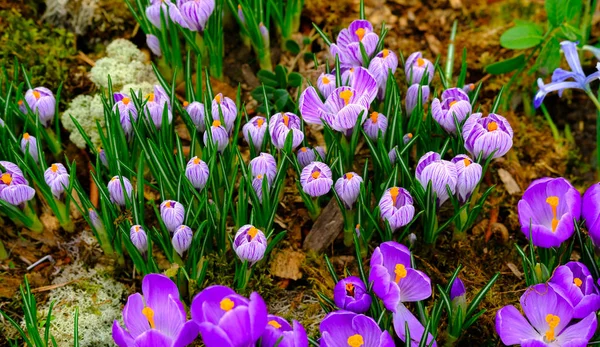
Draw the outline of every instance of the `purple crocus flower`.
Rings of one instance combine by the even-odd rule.
[[[360,193],[360,189],[363,179],[357,173],[353,172],[346,173],[336,181],[334,188],[339,198],[344,204],[347,209],[351,209],[353,205],[356,201]]]
[[[438,201],[438,206],[441,206],[449,197],[447,189],[448,186],[452,194],[456,193],[457,179],[457,169],[455,164],[449,161],[442,160],[440,154],[433,152],[429,152],[422,156],[417,165],[416,170],[416,179],[420,182],[424,189],[427,189],[429,182],[431,182],[433,191],[436,193]]]
[[[443,91],[442,96],[442,102],[437,98],[434,99],[431,105],[433,119],[437,121],[440,126],[446,131],[453,134],[457,132],[456,123],[460,124],[465,120],[472,110],[471,104],[468,96],[462,89],[456,88],[451,88]]]
[[[366,120],[368,110],[377,93],[377,83],[375,79],[366,69],[360,67],[355,69],[351,81],[351,86],[344,86],[337,88],[329,95],[324,103],[323,103],[314,87],[309,87],[301,94],[299,102],[299,109],[305,123],[321,125],[323,121],[335,130],[346,134],[354,128],[357,122],[361,124]]]
[[[381,101],[385,96],[386,89],[388,78],[389,76],[394,74],[398,66],[398,59],[396,54],[392,51],[387,49],[383,49],[382,51],[378,53],[371,61],[368,68],[369,71],[373,76],[376,80],[378,85],[378,97]]]
[[[11,162],[7,161],[0,161],[0,173],[4,172],[5,173],[15,174],[24,177],[24,175],[21,169],[15,164]]]
[[[303,169],[301,173],[300,181],[304,192],[312,197],[318,197],[327,194],[330,190],[333,184],[331,169],[325,164],[321,162],[312,162]]]
[[[151,34],[147,34],[146,37],[146,43],[148,47],[155,56],[160,57],[162,56],[162,52],[160,46],[160,42],[157,36]]]
[[[366,135],[373,141],[378,141],[380,137],[379,135],[381,131],[381,138],[384,137],[387,129],[388,123],[387,117],[380,113],[376,112],[372,112],[370,116],[366,120],[363,125],[364,130]]]
[[[585,221],[588,232],[595,246],[600,248],[600,183],[597,183],[588,188],[583,197],[582,204],[582,217]]]
[[[375,249],[371,257],[370,266],[369,282],[373,282],[373,291],[383,302],[385,307],[390,311],[395,312],[401,302],[414,302],[426,299],[431,296],[432,292],[430,280],[426,274],[418,270],[413,269],[411,265],[411,258],[409,249],[405,246],[393,241],[389,241],[383,243]]]
[[[319,161],[316,157],[315,151],[313,149],[306,147],[301,147],[297,152],[297,157],[300,168],[302,169],[314,161]]]
[[[425,328],[421,323],[403,304],[399,304],[397,309],[393,315],[393,321],[394,329],[399,338],[404,342],[406,341],[406,328],[408,325],[408,330],[410,334],[410,343],[411,347],[419,347]],[[437,347],[437,343],[431,333],[428,333],[426,342],[426,346]]]
[[[275,159],[271,154],[263,152],[258,156],[251,160],[249,164],[250,170],[254,178],[258,175],[264,175],[267,177],[269,184],[272,184],[277,174],[277,163]]]
[[[581,195],[565,178],[550,178],[546,177],[533,181],[524,193],[518,204],[518,213],[522,231],[528,240],[531,234],[533,245],[540,247],[547,248],[560,246],[562,242],[570,238],[574,231],[574,220],[579,220],[581,213]]]
[[[327,315],[320,324],[320,330],[321,334],[320,347],[335,347],[339,346],[362,347],[394,347],[394,341],[387,331],[382,331],[376,322],[371,317],[347,311],[335,311]]]
[[[260,23],[259,24],[259,31],[262,37],[265,48],[269,48],[270,44],[270,37],[268,28],[262,22]]]
[[[208,20],[215,8],[215,0],[178,0],[177,5],[180,15],[187,25],[185,27],[193,31],[203,31],[205,28]]]
[[[210,129],[212,144],[217,147],[218,152],[222,152],[226,148],[229,143],[229,135],[226,129],[222,126],[220,120],[213,120],[212,125]],[[208,131],[206,131],[203,138],[205,146],[208,146],[209,139],[208,135]]]
[[[262,146],[267,128],[266,118],[259,116],[255,116],[247,123],[243,126],[242,131],[244,138],[249,145],[253,145],[256,151],[260,151]]]
[[[48,89],[44,87],[36,87],[36,88],[28,90],[25,95],[25,100],[33,113],[38,115],[41,124],[46,127],[51,123],[54,117],[55,113],[56,104],[56,100],[52,92]]]
[[[170,100],[167,94],[164,89],[160,86],[156,85],[154,88],[154,92],[149,94],[145,106],[146,115],[147,119],[153,123],[157,129],[161,128],[163,124],[163,116],[166,108],[167,116],[167,120],[168,124],[171,124],[173,117],[171,109]]]
[[[370,22],[366,20],[356,20],[351,23],[347,29],[342,29],[337,38],[336,44],[331,44],[329,48],[331,56],[335,59],[336,55],[339,56],[340,65],[343,68],[355,66],[363,66],[363,59],[360,46],[361,42],[368,57],[372,56],[376,49],[379,40],[379,36],[373,32],[373,28]]]
[[[474,91],[476,86],[472,83],[468,83],[470,84],[467,84],[462,87],[462,91],[468,94],[469,93]]]
[[[463,281],[458,277],[456,277],[451,287],[450,294],[450,300],[454,300],[456,298],[467,295],[466,294],[466,290]]]
[[[586,266],[579,262],[568,262],[567,264],[557,267],[554,272],[549,282],[553,289],[570,303],[573,307],[573,318],[582,319],[600,309],[600,294],[598,289],[591,274]]]
[[[37,139],[33,136],[27,133],[24,133],[22,138],[21,141],[21,151],[25,154],[29,154],[33,159],[37,164],[39,160],[37,144]]]
[[[222,119],[228,132],[232,132],[237,116],[237,107],[233,100],[227,97],[225,97],[220,93],[213,98],[211,105],[211,112],[213,120],[221,120],[221,113],[223,118]]]
[[[112,329],[112,335],[115,343],[120,347],[155,347],[159,346],[172,347],[185,347],[192,343],[198,335],[198,326],[192,321],[187,321],[185,309],[179,298],[179,293],[176,284],[167,277],[161,274],[147,274],[142,281],[142,295],[138,293],[130,295],[123,310],[123,320],[127,331],[115,319]]]
[[[586,346],[596,331],[597,323],[595,311],[591,313],[579,322],[571,324],[573,317],[573,308],[568,301],[556,292],[553,287],[545,284],[538,284],[529,288],[520,298],[521,307],[525,315],[525,318],[515,306],[505,306],[496,313],[496,330],[505,345],[517,345],[537,347],[550,346],[554,347],[567,346]]]
[[[356,313],[363,313],[369,310],[371,305],[372,299],[365,285],[360,278],[353,276],[349,276],[339,281],[335,286],[333,291],[334,301],[337,307],[343,310],[347,310]]]
[[[251,225],[247,224],[239,228],[234,238],[233,247],[234,250],[242,262],[246,261],[250,263],[251,265],[261,260],[264,256],[267,246],[267,241],[266,237],[262,231]]]
[[[142,254],[146,252],[148,248],[147,235],[141,225],[133,225],[130,229],[130,239],[133,244],[138,250]]]
[[[108,161],[106,155],[106,153],[103,148],[99,147],[97,151],[98,155],[98,157],[103,165],[108,168]]]
[[[434,66],[429,60],[424,58],[421,52],[413,52],[407,59],[405,63],[405,73],[408,84],[412,85],[415,84],[420,84],[423,77],[427,72],[427,78],[423,84],[430,84],[434,76]]]
[[[105,230],[104,227],[102,220],[95,209],[93,208],[89,208],[88,211],[88,216],[91,223],[91,226],[99,233],[103,232]]]
[[[160,208],[160,212],[161,218],[164,223],[166,227],[170,232],[174,232],[176,228],[177,228],[183,224],[185,217],[185,210],[182,204],[173,200],[166,200],[161,203]]]
[[[133,121],[137,121],[138,115],[137,110],[134,104],[130,98],[126,94],[122,93],[114,93],[113,98],[114,96],[115,104],[113,107],[113,112],[118,113],[121,125],[125,134],[128,136],[131,136],[133,129],[131,121],[133,118]]]
[[[188,250],[191,245],[193,237],[193,233],[190,227],[183,225],[179,225],[175,230],[173,235],[172,242],[173,247],[177,253],[181,256],[183,256],[183,253]]]
[[[304,134],[301,129],[301,123],[300,119],[297,115],[288,112],[284,113],[278,113],[272,116],[269,121],[269,132],[271,137],[271,141],[276,148],[281,149],[284,147],[288,134],[292,131],[292,149],[297,148],[302,142],[304,138]]]
[[[391,229],[394,231],[408,224],[413,219],[415,211],[412,197],[406,189],[398,187],[393,187],[386,190],[379,202],[379,206],[381,213],[381,218],[389,223]]]
[[[169,7],[170,1],[158,0],[151,0],[150,4],[151,5],[147,7],[145,12],[148,19],[156,28],[161,29],[161,12],[165,19],[168,28],[169,16]]]
[[[120,176],[114,176],[109,182],[107,187],[111,201],[121,206],[126,206],[125,194],[127,197],[130,201],[132,195],[133,187],[131,183],[127,178]],[[124,187],[125,193],[123,190]]]
[[[408,133],[403,136],[403,142],[405,145],[412,140],[413,136],[413,134],[412,133]]]
[[[206,163],[195,156],[188,161],[186,168],[185,175],[192,184],[195,189],[202,190],[205,186],[209,177],[209,169]]]
[[[413,111],[417,107],[418,103],[418,99],[419,87],[421,90],[421,95],[422,99],[421,101],[421,105],[425,105],[429,97],[430,89],[428,85],[412,84],[407,90],[405,101],[406,111],[408,116],[411,116]]]
[[[261,338],[261,347],[308,347],[308,340],[306,332],[303,326],[296,320],[293,321],[293,326],[288,323],[288,321],[278,316],[268,315],[267,318],[268,322],[265,330]]]
[[[205,119],[205,111],[204,104],[194,101],[190,103],[186,102],[183,103],[184,108],[189,115],[196,128],[200,132],[204,132],[206,128]]]
[[[35,190],[27,184],[27,182],[24,177],[17,174],[7,172],[0,175],[0,200],[3,200],[14,206],[22,206],[27,201],[31,200],[35,195]]]
[[[23,100],[18,100],[17,104],[19,109],[23,114],[27,114],[28,112],[27,106],[25,104]]]
[[[53,196],[58,199],[60,198],[66,187],[69,187],[70,180],[70,176],[67,171],[65,167],[60,163],[53,163],[44,173],[44,179],[46,183],[51,189]]]
[[[465,148],[475,157],[481,155],[485,159],[489,157],[493,152],[493,158],[499,158],[506,154],[512,146],[513,142],[513,131],[510,125],[506,119],[499,115],[491,113],[486,117],[482,117],[482,113],[473,113],[466,121],[463,126],[462,133],[465,144]]]
[[[332,74],[329,74],[323,73],[318,77],[317,82],[317,87],[323,98],[328,98],[328,97],[333,91],[336,87],[336,76]]]
[[[455,164],[457,173],[456,195],[461,203],[463,203],[469,198],[481,179],[482,175],[482,168],[480,164],[474,162],[467,155],[461,154],[454,157],[451,162]]]
[[[538,78],[538,84],[539,90],[534,99],[534,107],[536,108],[540,107],[546,95],[551,92],[558,91],[560,97],[565,89],[581,89],[587,92],[590,90],[589,83],[600,78],[600,71],[596,71],[588,76],[586,76],[582,68],[577,49],[577,43],[568,41],[561,42],[561,47],[571,71],[568,71],[558,68],[552,73],[552,82],[544,85],[542,78]],[[568,79],[572,79],[572,81],[567,81]]]
[[[232,289],[222,286],[210,286],[202,291],[193,299],[190,310],[192,319],[198,326],[204,344],[208,347],[226,347],[253,346],[263,334],[267,325],[267,306],[259,294],[255,292],[251,294],[249,300],[235,293]]]
[[[256,194],[259,202],[262,204],[263,198],[263,181],[265,177],[265,175],[261,174],[257,174],[259,175],[254,176],[252,180],[252,187]],[[269,190],[271,185],[267,178],[267,191]]]

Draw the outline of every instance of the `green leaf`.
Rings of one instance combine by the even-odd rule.
[[[552,38],[544,45],[538,57],[534,66],[534,70],[545,69],[543,72],[548,73],[555,70],[560,64],[561,57],[560,52],[560,43],[556,38]]]
[[[540,27],[533,23],[523,23],[519,25],[511,28],[502,34],[500,38],[500,43],[504,48],[513,49],[525,49],[537,46],[543,41],[543,32]]]
[[[295,55],[299,54],[301,49],[297,42],[293,40],[287,40],[285,43],[285,49],[291,53],[291,54]]]
[[[494,75],[507,73],[518,69],[525,65],[526,61],[525,60],[525,55],[523,54],[518,55],[518,56],[498,62],[489,65],[484,68],[486,72]]]
[[[276,89],[274,93],[274,100],[275,108],[279,111],[283,111],[289,99],[289,93],[284,89]]]
[[[565,38],[571,41],[579,41],[581,38],[581,33],[579,29],[570,25],[565,23],[565,24],[560,27],[561,31],[561,32]]]
[[[291,72],[288,76],[288,86],[293,87],[300,87],[302,83],[303,79],[302,75],[296,72]]]
[[[552,26],[557,27],[561,25],[564,21],[566,12],[565,10],[567,1],[563,0],[545,0],[545,7],[548,19],[548,20]]]
[[[286,88],[287,86],[287,69],[283,66],[278,64],[275,68],[275,73],[279,88]]]
[[[267,86],[273,87],[277,87],[278,85],[277,76],[272,72],[268,70],[259,70],[257,74],[258,79],[264,84]]]
[[[570,22],[571,22],[578,19],[581,15],[582,10],[583,2],[582,0],[565,0],[566,4],[565,8],[566,12],[565,21]]]

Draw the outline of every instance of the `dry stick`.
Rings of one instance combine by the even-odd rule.
[[[89,65],[93,67],[95,66],[95,61],[94,61],[90,58],[84,53],[81,51],[79,51],[78,54],[78,58],[83,61]]]
[[[35,293],[47,291],[56,289],[79,281],[82,279],[75,279],[77,280],[73,280],[58,284],[51,285],[39,287],[37,288],[31,289],[31,293]]]

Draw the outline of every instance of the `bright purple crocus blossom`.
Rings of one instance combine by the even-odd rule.
[[[406,246],[393,241],[389,241],[383,243],[373,251],[370,263],[370,267],[369,282],[373,282],[373,291],[383,302],[385,307],[394,313],[402,302],[414,302],[426,299],[431,296],[432,290],[429,277],[424,273],[418,270],[412,268],[410,252]]]
[[[182,204],[173,200],[164,200],[160,205],[160,214],[161,218],[165,225],[168,231],[174,232],[176,228],[183,224],[185,217],[185,209]]]
[[[229,135],[225,127],[222,126],[220,120],[213,120],[211,127],[205,132],[203,138],[205,146],[208,146],[209,141],[211,141],[213,145],[217,147],[218,152],[222,153],[229,143]],[[210,130],[211,139],[210,140],[208,134]]]
[[[121,206],[126,206],[126,201],[125,194],[130,201],[132,195],[133,187],[131,183],[127,178],[120,176],[114,176],[109,182],[107,187],[111,201]]]
[[[373,76],[376,80],[378,85],[378,99],[381,100],[385,97],[387,82],[390,75],[393,76],[398,66],[398,57],[392,50],[384,49],[378,53],[371,61],[368,68],[369,71]]]
[[[525,318],[515,306],[505,306],[497,312],[495,326],[498,334],[505,345],[518,345],[536,347],[568,347],[585,347],[596,331],[597,323],[595,311],[578,322],[572,322],[573,316],[573,308],[569,302],[555,291],[552,286],[545,284],[538,284],[529,288],[520,298],[521,307],[525,315]]]
[[[261,338],[261,342],[260,347],[308,347],[308,338],[304,328],[298,321],[294,320],[292,326],[286,320],[281,317],[273,315],[268,315],[267,318],[268,322],[265,330]]]
[[[361,43],[368,57],[372,56],[376,50],[379,39],[378,35],[374,33],[373,28],[370,22],[366,20],[355,20],[350,24],[348,28],[341,30],[338,36],[336,44],[331,44],[329,48],[331,56],[335,59],[336,54],[339,58],[341,68],[350,68],[356,66],[364,66],[361,47]]]
[[[41,124],[46,127],[51,123],[54,117],[56,108],[56,100],[53,93],[48,88],[42,87],[36,87],[36,88],[28,90],[25,95],[25,100],[30,108],[34,114],[38,115]]]
[[[172,243],[174,250],[181,256],[183,256],[184,252],[190,248],[192,242],[193,236],[193,232],[189,226],[183,225],[179,225],[175,230],[173,234]]]
[[[120,347],[185,347],[192,343],[198,335],[198,325],[192,321],[187,321],[187,316],[183,305],[179,298],[179,293],[176,284],[167,277],[161,274],[147,274],[142,281],[142,295],[138,293],[130,295],[123,310],[123,320],[126,330],[121,326],[117,320],[113,321],[112,334],[115,343]]]
[[[209,169],[207,164],[196,156],[189,160],[186,166],[185,175],[192,184],[193,187],[201,191],[205,186],[208,180],[209,176]]]
[[[20,143],[21,151],[25,154],[29,154],[33,159],[37,164],[39,160],[37,143],[37,139],[33,136],[28,133],[24,133]]]
[[[455,164],[457,173],[456,195],[460,203],[464,203],[471,195],[481,180],[482,174],[482,169],[481,165],[475,162],[469,157],[463,154],[459,154],[450,161]]]
[[[130,239],[132,243],[140,253],[144,254],[148,248],[148,242],[147,235],[145,231],[141,225],[133,225],[130,229]]]
[[[262,147],[267,129],[267,122],[266,118],[259,116],[255,116],[246,123],[242,128],[242,133],[246,142],[250,145],[253,145],[256,151],[260,151]]]
[[[585,221],[585,224],[589,234],[595,246],[600,248],[600,183],[596,183],[589,187],[583,196],[582,203],[582,217]]]
[[[574,220],[579,220],[581,213],[581,195],[565,178],[550,178],[546,177],[533,181],[524,193],[518,204],[518,213],[522,231],[528,240],[531,234],[533,245],[544,248],[558,247],[574,234]]]
[[[355,276],[349,276],[339,281],[335,286],[333,292],[334,302],[338,308],[356,313],[364,313],[368,311],[372,303],[372,299],[368,291],[366,286],[361,279]]]
[[[46,183],[51,189],[53,196],[58,199],[61,198],[62,194],[64,193],[65,189],[69,187],[70,180],[70,176],[67,171],[65,167],[60,163],[53,163],[44,173],[44,179]]]
[[[591,313],[598,311],[600,308],[600,293],[588,268],[583,264],[579,262],[568,262],[567,264],[557,267],[553,273],[549,283],[553,288],[558,293],[568,301],[573,307],[573,317],[577,319],[583,319]]]
[[[301,122],[299,116],[289,112],[284,113],[282,112],[271,116],[268,126],[272,144],[277,148],[281,149],[285,146],[285,142],[289,133],[292,132],[292,149],[296,148],[301,144],[304,139],[304,134],[301,129]]]
[[[427,189],[429,182],[431,182],[432,190],[436,193],[439,207],[449,198],[447,187],[449,187],[451,193],[455,195],[458,177],[456,165],[452,162],[441,159],[440,153],[432,152],[428,152],[421,157],[416,168],[416,179],[420,182],[424,189]]]
[[[183,104],[184,108],[190,117],[196,128],[200,133],[204,132],[206,128],[205,119],[205,109],[204,104],[197,101],[190,102],[192,103],[184,102]]]
[[[269,185],[272,184],[277,174],[277,163],[275,159],[271,154],[263,152],[259,155],[250,161],[249,165],[252,176],[255,177],[259,175],[264,175],[267,177]]]
[[[336,347],[340,346],[361,347],[394,347],[394,341],[387,331],[382,331],[376,322],[371,317],[347,311],[336,311],[328,314],[323,320],[320,325],[321,338],[320,343],[320,347]]]
[[[303,169],[300,177],[300,181],[303,191],[311,197],[318,197],[327,194],[330,190],[333,184],[331,169],[325,163],[319,162],[312,162]]]
[[[422,79],[425,74],[427,74],[427,78],[423,84],[430,84],[434,76],[434,66],[429,60],[424,58],[421,52],[413,52],[407,59],[405,63],[405,73],[408,84],[412,85],[415,84],[420,84]]]
[[[388,123],[387,117],[380,113],[376,112],[372,112],[370,116],[366,119],[363,125],[364,130],[366,135],[373,141],[378,141],[380,138],[383,139],[385,135],[387,129]]]
[[[360,193],[360,188],[363,181],[361,176],[354,172],[346,173],[336,181],[334,188],[339,198],[347,209],[351,209],[358,197]]]
[[[418,101],[419,88],[421,91],[421,106],[426,104],[430,94],[430,89],[428,85],[412,84],[407,90],[405,101],[406,111],[408,116],[411,116],[414,110],[418,106]]]
[[[137,110],[134,104],[129,96],[123,93],[114,93],[113,97],[116,104],[113,107],[113,112],[118,114],[121,126],[124,132],[127,136],[131,136],[133,131],[132,120],[137,122],[138,115]]]
[[[211,112],[213,120],[219,120],[224,122],[224,126],[230,134],[232,132],[234,127],[238,112],[237,107],[235,103],[232,99],[228,97],[224,97],[222,93],[218,93],[213,99],[211,105]]]
[[[234,238],[233,247],[234,250],[242,262],[248,261],[251,265],[261,260],[264,256],[267,246],[267,240],[265,234],[260,230],[252,225],[248,224],[240,227]]]
[[[336,76],[332,74],[329,74],[323,73],[318,77],[317,82],[317,87],[321,95],[324,99],[327,99],[330,94],[336,89]]]
[[[411,347],[417,347],[420,345],[425,328],[421,323],[403,304],[399,304],[393,315],[393,321],[394,329],[399,338],[404,342],[406,341],[406,329],[407,325],[410,336],[410,343]],[[428,333],[426,343],[425,345],[431,347],[437,347],[437,343],[431,333]]]
[[[379,201],[379,205],[381,216],[381,218],[389,223],[391,229],[394,231],[408,224],[413,219],[415,211],[412,197],[406,189],[399,187],[393,187],[386,190]]]
[[[486,117],[482,117],[482,113],[474,113],[466,120],[463,126],[462,133],[466,148],[476,159],[480,154],[485,160],[493,154],[493,158],[498,158],[503,156],[509,151],[513,144],[513,131],[506,118],[496,114],[491,113]]]
[[[471,113],[472,109],[469,97],[462,89],[456,88],[451,88],[443,91],[441,98],[442,98],[441,102],[438,98],[434,99],[431,105],[433,119],[446,131],[453,134],[457,132],[456,123],[461,124]]]

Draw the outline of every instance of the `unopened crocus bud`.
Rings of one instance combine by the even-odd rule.
[[[451,287],[450,295],[450,299],[453,300],[458,297],[460,296],[464,296],[466,294],[466,290],[464,284],[460,278],[456,277]]]
[[[22,176],[6,172],[0,176],[0,199],[5,201],[12,205],[22,207],[24,203],[32,199],[35,195],[35,190],[31,187],[27,185],[27,181]]]
[[[267,153],[261,153],[260,155],[251,160],[249,165],[252,176],[256,176],[260,174],[266,176],[268,180],[269,184],[272,184],[277,174],[277,163],[275,159],[271,154]]]
[[[463,203],[469,198],[481,179],[482,175],[482,167],[466,155],[461,154],[454,157],[451,161],[456,165],[457,175],[456,195],[461,203]]]
[[[497,158],[504,156],[509,151],[513,144],[513,131],[509,123],[505,118],[499,115],[491,113],[486,117],[482,117],[482,113],[474,113],[468,118],[463,126],[462,133],[466,149],[476,158],[480,155],[485,159],[490,157]]]
[[[108,190],[111,201],[121,206],[126,206],[126,201],[125,194],[129,200],[131,196],[133,189],[131,182],[127,178],[120,176],[115,176],[108,182]]]
[[[462,89],[456,88],[451,88],[445,90],[442,94],[442,98],[441,102],[438,98],[434,99],[431,105],[432,115],[433,119],[446,131],[453,134],[457,132],[456,123],[461,124],[469,115],[472,109],[469,97]]]
[[[323,98],[327,99],[330,94],[336,89],[336,79],[335,75],[331,74],[322,73],[318,78],[317,81],[317,86],[319,91],[323,97]]]
[[[317,146],[313,149],[315,150],[317,155],[315,161],[323,161],[323,163],[326,159],[326,151],[324,147],[320,146]]]
[[[160,43],[159,38],[154,35],[150,34],[146,34],[146,42],[148,47],[155,56],[160,57],[162,56],[161,48],[160,47]]]
[[[24,114],[27,114],[28,112],[27,106],[23,100],[18,100],[18,102],[17,102],[19,110]]]
[[[397,157],[397,152],[398,148],[399,147],[395,146],[388,152],[388,157],[392,165],[393,165],[396,163]]]
[[[209,19],[215,8],[215,1],[213,0],[192,1],[188,0],[180,0],[176,2],[181,16],[187,25],[185,27],[193,31],[198,31],[200,32],[204,30]]]
[[[205,187],[209,177],[209,169],[206,163],[196,156],[191,158],[186,167],[185,175],[192,184],[196,189],[201,190]]]
[[[464,85],[462,89],[467,94],[474,91],[476,86],[472,83],[470,83],[465,85]]]
[[[41,124],[46,127],[51,123],[54,117],[55,113],[56,104],[56,100],[52,92],[48,89],[44,87],[36,87],[36,88],[28,90],[25,95],[25,100],[33,113],[38,115]]]
[[[322,162],[312,162],[302,170],[300,180],[303,191],[311,197],[318,197],[327,194],[330,190],[333,184],[331,168]]]
[[[334,187],[336,192],[340,199],[344,204],[347,209],[351,209],[353,205],[356,201],[360,193],[360,189],[363,179],[356,172],[350,172],[345,174],[337,180]]]
[[[44,173],[44,179],[46,183],[51,189],[52,194],[55,198],[59,199],[64,191],[69,185],[70,177],[65,167],[60,163],[53,163]]]
[[[425,105],[429,97],[430,89],[428,85],[424,85],[422,86],[418,84],[412,84],[408,89],[406,94],[405,103],[407,115],[411,116],[414,110],[418,104],[418,100],[419,88],[421,91],[421,105]]]
[[[585,224],[589,234],[595,246],[600,248],[600,183],[596,183],[589,187],[583,196],[582,205],[582,217],[585,221]]]
[[[387,82],[390,75],[393,76],[398,66],[398,59],[396,54],[392,50],[384,49],[378,53],[371,61],[368,68],[369,72],[375,77],[378,87],[378,99],[381,100],[385,97]]]
[[[339,281],[335,286],[333,291],[334,301],[337,307],[341,309],[357,313],[363,313],[368,311],[371,305],[372,299],[366,287],[366,286],[360,278],[353,276],[349,276]]]
[[[21,141],[21,148],[22,152],[26,154],[28,153],[34,160],[37,163],[39,159],[38,154],[37,141],[35,137],[28,134],[29,133],[24,133],[22,138]]]
[[[313,149],[306,147],[301,147],[297,152],[297,157],[299,165],[301,169],[305,167],[309,164],[314,161],[318,161],[316,159],[316,155]]]
[[[184,108],[189,115],[196,128],[200,132],[204,132],[206,128],[205,121],[205,111],[204,104],[194,101],[190,103],[186,102],[183,103]]]
[[[146,252],[148,248],[147,235],[141,225],[133,225],[130,229],[130,239],[133,244],[138,250],[142,254]]]
[[[179,225],[175,230],[172,240],[172,244],[176,252],[181,256],[183,256],[183,253],[189,249],[191,245],[193,237],[193,233],[190,227],[183,225]]]
[[[363,128],[367,136],[373,141],[378,141],[380,137],[379,135],[381,132],[381,138],[384,137],[387,129],[388,123],[387,117],[380,113],[376,112],[372,112],[370,116],[366,120],[363,125]]]
[[[173,200],[166,200],[161,203],[160,208],[160,214],[163,221],[166,227],[170,232],[174,232],[177,228],[183,224],[185,217],[185,210],[182,204]]]
[[[425,74],[427,74],[427,78],[425,80],[423,84],[430,84],[434,76],[434,66],[429,60],[424,58],[421,52],[413,52],[407,59],[405,63],[405,73],[407,81],[410,85],[416,84],[420,84],[422,79]]]
[[[292,113],[288,112],[284,113],[282,112],[271,116],[269,123],[269,130],[272,143],[276,148],[281,149],[285,146],[285,142],[289,133],[292,132],[292,149],[294,149],[300,145],[304,138],[304,134],[301,130],[301,123],[299,117]]]
[[[98,148],[97,154],[98,152],[98,157],[103,165],[108,168],[108,161],[106,155],[106,154],[103,148]]]
[[[166,118],[167,124],[171,124],[173,117],[171,109],[170,100],[165,90],[160,86],[156,85],[154,88],[154,92],[147,95],[147,100],[145,106],[145,112],[147,119],[153,123],[158,130],[163,126],[163,118],[166,111]]]
[[[94,208],[89,208],[88,211],[88,216],[90,220],[91,226],[99,233],[103,233],[104,231],[104,225],[101,218],[100,217],[97,212]]]
[[[414,245],[417,240],[417,237],[415,233],[410,233],[407,238],[408,242],[411,247]]]
[[[262,203],[263,199],[263,182],[265,179],[265,175],[261,174],[257,174],[252,180],[252,187],[255,192],[260,203]],[[270,189],[270,185],[267,179],[267,189]]]
[[[403,142],[405,145],[409,143],[412,139],[413,138],[413,134],[412,133],[408,133],[403,136]]]
[[[220,121],[214,120],[209,130],[211,134],[212,140],[212,144],[217,147],[218,152],[222,152],[226,148],[229,143],[229,135],[226,129],[222,126]],[[208,131],[206,131],[203,138],[205,146],[208,146],[209,141]]]
[[[386,190],[379,201],[379,205],[381,216],[381,218],[389,223],[391,229],[394,231],[408,224],[413,219],[415,211],[412,197],[406,189],[399,187],[393,187]]]
[[[268,48],[270,45],[269,31],[263,23],[259,23],[259,30],[261,34],[263,41],[265,47]]]
[[[240,228],[234,237],[233,248],[239,258],[242,262],[247,261],[251,264],[254,264],[263,258],[267,247],[267,239],[262,231],[251,225],[247,224]]]
[[[260,151],[262,146],[267,128],[267,122],[265,118],[260,116],[255,116],[247,123],[242,127],[242,131],[244,138],[249,145],[253,145],[256,151]]]
[[[136,121],[138,117],[137,110],[133,102],[129,96],[125,94],[121,93],[114,93],[113,98],[114,96],[115,104],[113,107],[113,112],[118,114],[120,118],[120,123],[123,130],[126,135],[131,136],[133,129],[131,120]]]
[[[211,106],[211,111],[213,120],[219,120],[224,121],[224,127],[228,132],[232,132],[234,127],[237,116],[237,107],[233,100],[227,97],[225,97],[220,93],[213,98]]]
[[[427,189],[429,182],[431,182],[432,190],[436,193],[439,207],[449,198],[447,187],[448,187],[453,195],[456,191],[457,179],[457,172],[456,165],[450,161],[442,160],[440,155],[435,152],[429,152],[422,156],[417,165],[416,170],[416,179],[420,182],[424,189]]]
[[[246,25],[246,23],[242,8],[241,4],[238,4],[238,16],[240,20],[240,22],[244,25]]]

